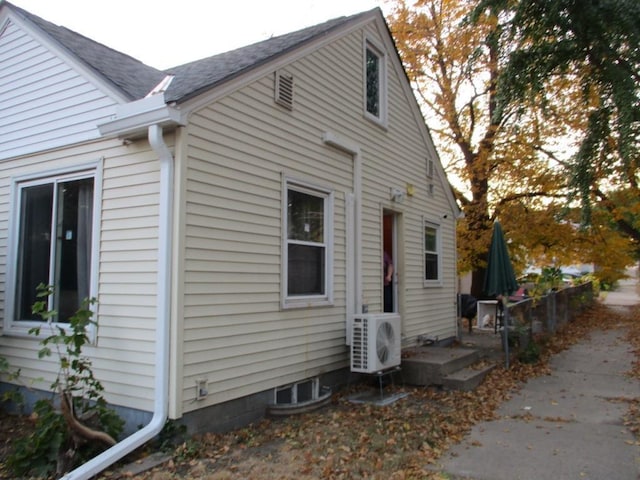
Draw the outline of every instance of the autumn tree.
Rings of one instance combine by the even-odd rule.
[[[577,265],[589,263],[597,266],[597,277],[608,284],[612,284],[624,276],[625,267],[634,261],[635,245],[628,237],[620,232],[613,224],[612,218],[604,208],[597,206],[593,209],[590,229],[585,229],[580,226],[581,212],[579,208],[558,209],[556,205],[538,206],[533,209],[521,202],[511,202],[502,209],[502,216],[506,219],[504,228],[509,230],[510,251],[514,267],[522,272],[531,260],[535,259],[538,265]],[[522,218],[526,218],[526,222],[518,221]]]
[[[471,18],[482,28],[487,14],[501,16],[509,42],[518,43],[519,48],[511,51],[498,80],[500,94],[497,100],[497,111],[532,97],[537,97],[560,78],[569,79],[581,87],[581,95],[576,99],[575,108],[584,117],[585,125],[581,132],[580,147],[568,166],[567,173],[572,191],[582,202],[583,222],[590,223],[593,206],[609,213],[617,229],[637,244],[640,240],[640,189],[638,183],[640,156],[640,20],[640,3],[636,0],[600,0],[596,1],[554,0],[480,0]]]
[[[478,15],[473,24],[467,21],[477,3],[470,0],[422,0],[410,2],[400,0],[395,2],[388,20],[407,73],[423,106],[427,123],[433,133],[465,217],[459,222],[458,243],[459,272],[473,271],[471,293],[481,298],[484,274],[493,221],[499,217],[508,234],[509,223],[516,220],[522,224],[528,224],[526,216],[540,208],[548,209],[553,199],[565,198],[566,184],[562,166],[573,147],[569,123],[559,121],[563,117],[571,114],[571,97],[579,94],[573,83],[560,79],[556,84],[556,91],[542,91],[525,99],[518,98],[511,102],[500,101],[503,97],[499,80],[511,54],[517,46],[504,27],[497,11],[489,9]],[[510,204],[523,205],[518,218],[502,218]]]

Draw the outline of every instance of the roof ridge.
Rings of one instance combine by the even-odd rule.
[[[210,88],[236,77],[242,73],[252,69],[318,38],[358,18],[363,18],[381,9],[377,7],[371,10],[347,16],[336,17],[327,21],[266,39],[228,51],[163,70],[167,74],[175,74],[174,80],[169,88],[167,101],[177,101],[182,102],[197,95]]]
[[[277,35],[245,45],[218,53],[205,57],[187,62],[164,69],[165,73],[169,73],[174,69],[197,63],[235,52],[246,49],[253,48],[259,45],[293,35],[299,34],[307,30],[317,29],[329,24],[336,24],[331,26],[331,29],[335,28],[339,25],[354,18],[368,14],[374,11],[380,10],[378,6],[376,8],[366,11],[350,15],[345,15],[327,20],[318,24],[309,25],[293,31]]]
[[[291,32],[275,36],[231,50],[163,70],[156,69],[127,54],[114,49],[63,26],[57,25],[10,3],[5,0],[0,0],[0,8],[9,7],[10,11],[36,27],[53,41],[110,84],[126,98],[132,100],[144,98],[159,84],[166,75],[173,74],[174,78],[165,94],[166,102],[183,102],[213,87],[237,77],[243,73],[266,63],[339,28],[348,23],[381,11],[379,7],[363,12],[335,18]]]

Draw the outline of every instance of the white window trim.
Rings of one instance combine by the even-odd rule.
[[[387,91],[388,77],[388,66],[387,57],[384,49],[370,38],[365,38],[363,48],[363,110],[365,118],[381,126],[386,128],[388,123],[388,95]],[[367,109],[367,70],[366,60],[367,50],[371,50],[378,56],[380,63],[379,93],[380,111],[380,116],[372,115]]]
[[[334,249],[333,238],[333,229],[334,193],[332,189],[289,177],[283,176],[281,218],[282,216],[281,255],[281,305],[283,309],[333,305],[333,253]],[[325,295],[288,296],[288,229],[287,194],[289,188],[324,197],[325,201],[325,209],[324,224],[326,253],[325,266]]]
[[[424,287],[438,287],[443,285],[442,254],[442,232],[440,223],[430,220],[427,218],[423,217],[422,236],[422,275]],[[425,228],[428,227],[435,229],[436,233],[436,247],[438,275],[438,278],[433,280],[429,280],[425,278],[426,268],[426,264],[425,257],[427,252],[425,242]]]
[[[94,204],[92,232],[92,249],[90,287],[90,298],[97,297],[98,273],[98,252],[100,241],[99,232],[102,192],[103,159],[96,161],[70,167],[56,169],[30,174],[16,176],[11,179],[11,187],[9,203],[9,209],[10,213],[8,231],[12,233],[8,237],[7,256],[7,264],[5,306],[3,333],[7,335],[36,338],[40,339],[48,336],[52,333],[50,329],[46,328],[47,323],[38,321],[20,321],[14,320],[15,300],[17,275],[16,270],[17,266],[20,218],[20,199],[21,185],[27,183],[48,183],[55,179],[69,178],[67,179],[94,177]],[[88,330],[88,335],[91,342],[95,343],[97,335],[96,327],[91,325]],[[29,334],[29,330],[35,327],[41,327],[40,336]],[[93,304],[90,308],[94,314],[94,321],[97,313],[97,306]],[[64,326],[69,324],[53,322],[51,326],[59,325]]]

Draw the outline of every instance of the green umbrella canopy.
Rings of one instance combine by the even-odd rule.
[[[484,293],[490,296],[505,295],[509,295],[518,289],[517,283],[500,223],[497,220],[494,225],[488,259],[488,264],[485,274],[484,289]]]

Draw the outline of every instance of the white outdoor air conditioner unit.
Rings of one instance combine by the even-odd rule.
[[[362,373],[376,373],[400,365],[401,361],[401,319],[399,315],[394,313],[386,313],[384,314],[368,314],[354,315],[352,319],[351,360],[351,371]]]

